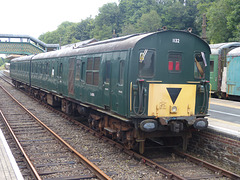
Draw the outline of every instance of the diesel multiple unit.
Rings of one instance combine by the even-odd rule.
[[[156,140],[164,144],[172,142],[181,142],[184,149],[186,149],[188,140],[191,136],[191,129],[203,129],[207,127],[208,123],[206,118],[208,109],[209,89],[209,69],[210,71],[209,59],[210,49],[207,43],[197,36],[185,31],[175,31],[168,30],[151,33],[130,35],[93,43],[79,47],[66,49],[34,55],[17,58],[11,61],[11,75],[14,84],[18,87],[23,87],[41,100],[53,106],[59,106],[63,112],[70,114],[80,114],[88,117],[89,124],[92,128],[120,141],[129,148],[133,148],[138,147],[140,152],[144,153],[144,143],[147,138]]]

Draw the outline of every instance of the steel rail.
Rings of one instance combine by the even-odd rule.
[[[198,164],[200,163],[203,166],[222,175],[231,179],[238,180],[240,179],[240,175],[236,174],[219,167],[207,162],[192,156],[186,153],[175,150],[174,153],[175,153],[180,156],[183,157],[187,158],[188,160]]]
[[[162,166],[138,153],[131,150],[127,149],[121,144],[109,138],[104,136],[100,133],[79,122],[68,116],[62,112],[55,109],[39,101],[43,105],[47,108],[58,114],[67,119],[75,124],[79,126],[83,129],[87,131],[93,135],[107,142],[116,147],[130,156],[135,158],[139,160],[143,163],[153,168],[157,169],[164,175],[169,179],[176,180],[186,180],[186,178],[185,178]]]
[[[80,158],[81,162],[91,170],[99,179],[106,180],[110,180],[112,179],[108,176],[95,165],[81,154],[77,151],[69,144],[65,141],[53,131],[42,122],[34,115],[27,109],[16,99],[4,88],[1,86],[0,86],[17,104],[31,116],[37,121],[53,135],[60,141],[75,154]]]
[[[59,114],[63,117],[79,125],[94,135],[99,137],[109,142],[113,145],[121,149],[127,154],[140,160],[144,163],[151,167],[156,168],[163,174],[166,175],[167,178],[175,180],[185,180],[187,179],[183,177],[178,175],[172,171],[167,169],[151,160],[133,151],[127,149],[122,145],[108,138],[103,136],[99,133],[82,124],[67,116],[63,113],[58,111],[51,107],[50,107],[43,103],[38,100],[38,102],[47,107],[53,111]],[[194,157],[185,153],[183,153],[179,151],[176,151],[174,152],[180,156],[184,156],[188,158],[191,161],[198,164],[200,163],[204,165],[207,168],[220,174],[221,174],[226,177],[233,179],[240,179],[240,176],[236,174],[229,171],[223,169],[207,162]]]
[[[21,151],[28,164],[30,168],[33,173],[34,177],[38,180],[41,180],[42,179],[39,174],[38,174],[36,169],[30,160],[23,148],[17,138],[11,127],[7,121],[7,120],[1,110],[0,109],[0,113],[4,121],[4,122],[6,125],[12,136],[17,144],[17,145]],[[2,89],[2,86],[1,87]]]

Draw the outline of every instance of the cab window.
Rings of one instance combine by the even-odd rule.
[[[168,71],[171,73],[177,73],[181,72],[181,68],[182,54],[180,53],[174,52],[170,52],[168,56]]]
[[[198,79],[202,79],[205,78],[205,68],[207,65],[205,57],[205,55],[202,51],[201,53],[195,53],[194,62],[194,78]]]
[[[139,61],[138,65],[139,71],[139,77],[143,77],[147,78],[149,77],[153,77],[154,73],[155,54],[155,51],[146,49],[144,50],[140,50],[139,55]]]

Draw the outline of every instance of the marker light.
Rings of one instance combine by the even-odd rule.
[[[173,70],[173,61],[169,61],[168,64],[168,70],[171,71]]]
[[[175,106],[173,106],[169,109],[171,110],[170,113],[177,113],[177,107]]]

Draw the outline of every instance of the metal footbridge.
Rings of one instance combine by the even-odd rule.
[[[59,49],[59,44],[46,44],[38,39],[35,38],[28,35],[24,35],[4,34],[0,34],[0,54],[9,54],[28,55],[35,54],[57,50]]]

